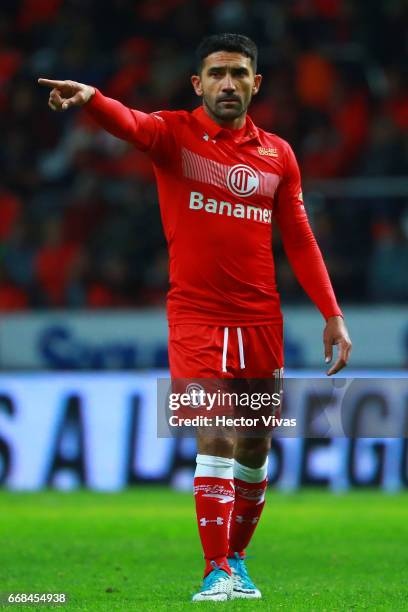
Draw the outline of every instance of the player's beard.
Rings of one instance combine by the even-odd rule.
[[[234,103],[230,105],[226,105],[222,103],[222,99],[209,100],[209,97],[203,96],[204,104],[213,116],[217,119],[223,122],[227,122],[232,121],[240,117],[246,113],[250,102],[250,98],[246,103],[238,96],[230,96],[234,99]]]

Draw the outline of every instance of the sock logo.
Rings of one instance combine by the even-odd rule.
[[[249,523],[255,525],[259,521],[259,517],[254,517],[251,519],[246,519],[241,515],[237,515],[236,518],[236,522],[240,524],[245,523]]]
[[[204,527],[208,525],[210,523],[215,523],[220,526],[224,525],[224,520],[222,517],[218,517],[215,519],[207,519],[204,517],[202,518],[200,518],[200,526]]]
[[[225,500],[223,503],[234,500],[234,485],[232,481],[228,481],[227,487],[222,484],[215,484],[215,485],[206,483],[200,484],[196,484],[194,487],[194,495],[197,495],[201,493],[203,497],[212,497],[219,498]]]
[[[265,488],[255,489],[249,489],[236,485],[236,494],[243,499],[250,501],[256,501],[258,505],[263,502],[265,498]]]
[[[215,493],[209,493],[207,494],[203,494],[202,497],[210,498],[214,498],[218,500],[220,504],[221,503],[225,504],[234,501],[235,497],[230,495],[221,494]]]

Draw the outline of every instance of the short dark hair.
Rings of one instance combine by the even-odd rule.
[[[257,64],[258,50],[256,44],[248,37],[244,35],[232,33],[223,33],[221,34],[217,34],[206,37],[201,41],[196,51],[196,67],[199,73],[201,71],[204,59],[209,55],[218,51],[236,52],[250,58],[253,69],[256,73]]]

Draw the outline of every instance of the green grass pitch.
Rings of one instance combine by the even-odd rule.
[[[286,495],[270,490],[265,510],[249,553],[254,556],[248,562],[252,576],[264,595],[263,601],[245,601],[190,603],[191,595],[200,583],[202,560],[194,518],[192,496],[162,488],[140,487],[116,494],[86,492],[62,493],[51,492],[23,493],[0,492],[0,592],[67,592],[70,599],[69,604],[58,609],[77,610],[123,611],[190,610],[192,606],[220,610],[283,610],[293,612],[308,610],[391,610],[395,612],[408,609],[408,494],[386,495],[375,492],[355,492],[339,496],[317,491]],[[15,605],[6,609],[43,610],[53,608],[37,605],[25,606]]]

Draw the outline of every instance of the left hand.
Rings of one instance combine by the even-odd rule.
[[[342,317],[338,316],[333,316],[328,319],[323,334],[323,338],[325,357],[325,362],[327,363],[331,362],[333,355],[333,345],[338,345],[338,356],[336,361],[332,367],[328,370],[327,375],[330,376],[337,373],[347,365],[350,354],[351,353],[352,345],[346,326]]]

